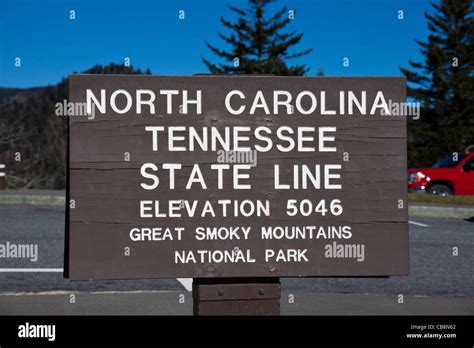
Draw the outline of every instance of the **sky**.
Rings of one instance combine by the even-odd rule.
[[[71,73],[83,71],[97,64],[124,63],[127,56],[134,67],[142,69],[150,68],[153,74],[168,75],[188,75],[208,72],[200,57],[205,57],[213,61],[217,60],[205,45],[206,41],[220,48],[225,48],[217,33],[229,33],[220,22],[221,17],[230,20],[235,19],[235,14],[227,6],[245,7],[248,3],[243,0],[131,0],[123,1],[99,0],[0,0],[0,87],[32,87],[58,83],[64,77]],[[306,75],[316,75],[321,68],[326,76],[401,76],[399,67],[406,67],[409,60],[421,61],[422,57],[415,39],[426,39],[428,32],[424,12],[431,11],[430,1],[419,0],[278,0],[268,8],[272,13],[283,6],[295,11],[295,17],[289,25],[287,30],[305,33],[296,50],[313,49],[312,53],[292,62],[305,64],[311,69]],[[179,19],[179,10],[184,10],[185,20]],[[343,66],[343,60],[349,57],[349,66]],[[75,11],[75,19],[70,19],[70,10]],[[16,66],[17,58],[21,58],[21,67]],[[403,11],[403,19],[398,18],[399,10]]]

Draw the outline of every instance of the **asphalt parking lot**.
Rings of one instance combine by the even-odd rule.
[[[282,312],[289,314],[395,314],[425,314],[437,310],[455,314],[474,314],[474,278],[471,273],[474,268],[474,222],[470,219],[448,219],[428,217],[410,217],[410,244],[411,274],[406,277],[370,278],[282,278]],[[0,313],[7,314],[62,314],[94,313],[100,309],[100,313],[119,314],[190,314],[192,302],[189,287],[190,280],[163,279],[157,280],[89,281],[72,282],[62,277],[64,238],[64,208],[56,206],[20,205],[0,205],[0,243],[38,243],[38,260],[8,258],[0,260]],[[82,301],[76,306],[68,306],[70,293],[80,294]],[[398,301],[400,294],[406,297],[405,306]]]

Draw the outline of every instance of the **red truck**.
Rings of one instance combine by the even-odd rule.
[[[409,192],[425,192],[444,196],[453,195],[474,195],[474,152],[464,153],[460,153],[456,156],[454,155],[449,155],[435,162],[431,167],[421,168],[413,168],[408,170],[408,188]]]

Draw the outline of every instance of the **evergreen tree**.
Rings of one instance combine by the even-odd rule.
[[[248,8],[242,9],[231,6],[228,7],[239,16],[234,23],[221,17],[221,23],[232,31],[229,37],[219,33],[219,37],[231,47],[229,51],[222,50],[206,42],[206,44],[213,53],[226,62],[214,64],[203,57],[203,61],[212,74],[271,74],[287,76],[295,75],[300,76],[305,74],[309,69],[303,64],[288,66],[287,60],[301,57],[310,53],[312,49],[293,53],[289,52],[292,47],[300,42],[303,35],[292,32],[281,32],[291,21],[291,13],[284,7],[272,15],[267,14],[268,6],[273,0],[249,0]]]
[[[424,57],[424,62],[409,62],[411,69],[401,69],[408,82],[408,95],[421,103],[421,118],[409,122],[409,166],[429,165],[444,155],[463,150],[469,145],[474,144],[474,85],[473,72],[474,54],[473,43],[474,35],[473,0],[442,0],[439,4],[432,4],[435,10],[434,14],[425,14],[430,32],[427,41],[417,41]]]

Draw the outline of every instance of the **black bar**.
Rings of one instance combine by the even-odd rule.
[[[148,343],[162,344],[167,343],[177,344],[182,343],[194,344],[199,343],[212,344],[239,343],[270,344],[276,343],[293,345],[302,343],[317,344],[406,344],[430,347],[440,345],[452,347],[457,345],[472,347],[474,340],[474,322],[472,316],[388,316],[384,317],[366,316],[349,316],[335,317],[327,316],[305,317],[192,317],[148,317],[140,316],[136,317],[120,316],[113,317],[91,316],[32,317],[16,316],[2,316],[0,320],[0,346],[4,348],[16,344],[36,346],[46,344],[131,344],[135,346]],[[47,338],[18,338],[19,327],[27,323],[37,325],[55,325],[55,340],[50,343]],[[408,338],[406,334],[455,334],[456,338]],[[412,325],[428,327],[422,331],[413,328]],[[434,325],[433,329],[428,329],[429,325]]]

